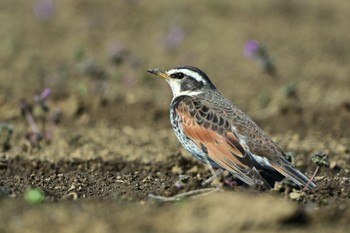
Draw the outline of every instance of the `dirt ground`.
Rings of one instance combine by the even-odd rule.
[[[183,0],[170,2],[129,0],[117,1],[74,1],[62,0],[15,1],[8,0],[0,2],[0,18],[3,23],[0,29],[0,147],[0,232],[279,232],[348,232],[350,225],[350,67],[350,32],[348,28],[350,3],[340,0],[302,1],[204,1],[200,4]],[[310,177],[318,167],[311,159],[317,154],[328,156],[327,166],[321,166],[316,177],[317,189],[305,192],[294,190],[287,185],[279,184],[272,190],[259,190],[236,183],[225,176],[215,181],[215,192],[172,200],[179,195],[213,187],[200,185],[211,175],[207,167],[194,159],[181,147],[170,126],[168,106],[171,100],[171,92],[165,82],[144,72],[149,68],[171,68],[180,65],[194,65],[204,70],[221,92],[251,116],[293,159],[295,166]],[[270,77],[257,62],[243,55],[244,44],[250,39],[255,39],[266,46],[277,69],[278,77]],[[34,187],[42,190],[44,199],[41,203],[33,203],[25,197]],[[40,95],[46,87],[52,91],[47,100],[35,101],[35,95]],[[38,129],[29,123],[32,117]]]

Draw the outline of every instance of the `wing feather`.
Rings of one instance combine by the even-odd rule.
[[[206,128],[200,123],[192,118],[188,110],[184,104],[180,104],[176,111],[181,120],[180,119],[180,124],[185,134],[200,148],[204,145],[208,153],[208,157],[220,166],[234,174],[240,179],[249,185],[254,185],[255,183],[254,179],[248,175],[252,167],[250,167],[251,162],[246,162],[251,160],[249,153],[244,150],[237,137],[232,132],[224,131],[221,135],[210,127]]]
[[[263,170],[268,170],[276,171],[285,177],[290,179],[299,186],[305,186],[309,181],[307,177],[295,168],[291,163],[286,160],[283,151],[245,114],[239,109],[227,101],[219,98],[211,102],[193,97],[182,98],[182,101],[176,102],[175,111],[179,119],[179,125],[190,140],[191,140],[201,149],[205,147],[208,157],[218,165],[223,168],[229,171],[248,185],[254,185],[261,181],[267,184],[266,180],[259,174]],[[243,144],[240,140],[239,135],[248,135],[247,139]],[[235,131],[232,130],[232,122],[235,122]],[[317,187],[311,181],[310,188]],[[260,157],[264,161],[269,161],[265,163],[260,163]],[[280,178],[275,179],[280,181]]]

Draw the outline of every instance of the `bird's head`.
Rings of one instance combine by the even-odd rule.
[[[191,96],[199,94],[205,90],[205,89],[210,90],[216,90],[215,86],[211,82],[206,74],[198,68],[189,66],[181,66],[183,67],[178,67],[165,71],[158,69],[151,69],[147,70],[148,72],[159,76],[163,78],[167,81],[171,88],[174,96],[175,97],[183,95],[189,95]]]

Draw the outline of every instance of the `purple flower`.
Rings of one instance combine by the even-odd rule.
[[[275,65],[268,52],[268,51],[265,46],[261,45],[258,41],[252,39],[247,41],[244,48],[244,54],[247,58],[254,59],[261,65],[263,70],[271,76],[276,76],[276,69]]]
[[[171,50],[174,49],[180,45],[183,41],[186,35],[185,31],[180,27],[178,26],[173,26],[167,34],[165,40],[165,46],[166,48]]]
[[[51,92],[51,89],[49,88],[45,88],[43,92],[41,94],[41,96],[40,94],[41,99],[46,99],[50,96]]]
[[[47,112],[49,109],[46,102],[51,93],[51,89],[49,88],[45,88],[40,95],[36,95],[34,96],[34,100],[37,104],[41,106],[44,111]]]
[[[37,0],[35,3],[33,8],[34,14],[39,20],[45,22],[50,20],[54,14],[55,12],[55,6],[53,0]]]
[[[182,181],[175,181],[177,182],[173,185],[177,188],[180,189],[184,188],[184,185]]]
[[[257,53],[260,47],[260,44],[255,40],[248,40],[246,44],[245,45],[244,51],[244,55],[249,58],[253,58]]]
[[[41,94],[39,95],[34,96],[34,100],[37,102],[42,102],[46,101],[48,97],[49,97],[51,93],[51,89],[49,88],[45,88]]]

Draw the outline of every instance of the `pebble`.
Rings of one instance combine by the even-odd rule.
[[[183,169],[177,165],[176,165],[172,167],[171,171],[172,173],[177,175],[178,174],[183,174]]]
[[[300,198],[305,196],[305,193],[303,192],[292,192],[289,194],[289,198],[293,200],[299,200]]]

